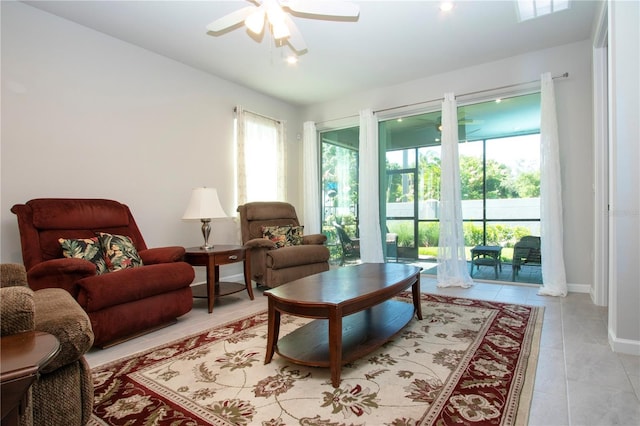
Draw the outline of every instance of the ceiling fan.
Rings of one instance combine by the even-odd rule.
[[[244,23],[248,30],[256,36],[261,36],[266,25],[276,41],[285,42],[298,54],[304,53],[307,49],[306,43],[296,25],[291,18],[291,15],[306,18],[328,20],[357,20],[359,16],[359,7],[352,2],[335,0],[247,0],[254,5],[244,7],[218,19],[207,26],[207,30],[215,34],[225,33],[238,27]]]
[[[465,115],[458,115],[458,127],[474,126],[478,126],[484,124],[484,120],[469,118]],[[435,127],[437,131],[442,131],[442,117],[438,116],[435,120],[430,118],[419,118],[419,120],[423,121]],[[475,130],[472,130],[469,134],[480,130],[479,128]]]

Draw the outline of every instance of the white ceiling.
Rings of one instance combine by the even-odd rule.
[[[206,26],[214,20],[250,4],[247,0],[223,1],[112,1],[24,1],[30,5],[220,77],[293,104],[306,105],[330,100],[368,89],[390,85],[546,48],[588,39],[599,1],[572,0],[570,9],[528,21],[518,23],[515,1],[456,0],[454,10],[446,15],[439,11],[439,1],[355,1],[360,7],[360,18],[355,22],[327,21],[293,17],[308,46],[308,52],[301,56],[298,65],[288,66],[283,59],[289,48],[278,48],[266,35],[260,43],[250,37],[243,26],[219,36],[207,34]]]

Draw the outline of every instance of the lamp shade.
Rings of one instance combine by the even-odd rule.
[[[216,188],[200,187],[202,188],[194,188],[192,192],[191,198],[182,219],[203,219],[222,218],[227,216],[220,203]]]

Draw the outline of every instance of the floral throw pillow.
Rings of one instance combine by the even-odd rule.
[[[262,228],[263,238],[269,239],[271,241],[275,244],[275,248],[280,248],[285,246],[286,242],[286,234],[287,230],[291,228],[290,226],[263,226]]]
[[[274,243],[276,248],[280,248],[282,247],[302,244],[303,226],[295,226],[288,225],[284,226],[262,226],[263,237],[268,239]]]
[[[82,239],[67,239],[61,238],[57,241],[60,243],[64,257],[69,258],[76,258],[88,260],[96,265],[96,271],[98,275],[108,272],[107,264],[104,257],[104,252],[97,236],[92,238]]]
[[[287,238],[288,245],[302,245],[303,239],[303,234],[304,226],[292,226]]]
[[[124,269],[143,266],[143,263],[132,241],[129,237],[120,235],[114,235],[106,233],[99,233],[99,240],[105,255],[105,259],[107,266],[110,271],[118,271]]]

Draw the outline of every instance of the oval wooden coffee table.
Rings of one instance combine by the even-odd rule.
[[[275,352],[294,363],[310,366],[330,368],[332,385],[338,388],[340,381],[341,366],[357,359],[379,347],[395,335],[416,315],[418,319],[422,319],[420,300],[420,274],[421,268],[409,265],[389,263],[385,264],[363,264],[335,269],[300,279],[263,292],[268,296],[268,336],[265,364],[270,363]],[[278,340],[281,313],[315,319]],[[391,299],[410,287],[412,291],[413,304]]]

